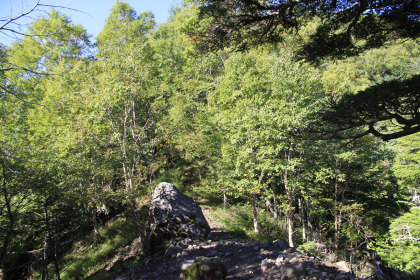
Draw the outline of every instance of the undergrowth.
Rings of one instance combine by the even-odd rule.
[[[94,275],[99,271],[104,270],[118,253],[118,249],[130,245],[138,236],[137,231],[132,219],[123,218],[119,218],[108,224],[107,227],[103,228],[100,232],[102,238],[98,239],[93,238],[90,242],[81,241],[82,244],[76,244],[75,250],[64,258],[64,262],[69,265],[62,271],[62,279],[75,279],[79,278],[84,279]],[[96,277],[92,277],[89,279],[101,279],[100,275],[96,275]],[[83,244],[87,244],[84,247]]]
[[[71,253],[65,256],[64,261],[67,265],[62,271],[61,275],[62,279],[85,279],[104,269],[118,252],[117,249],[127,246],[133,243],[138,236],[137,231],[132,219],[119,218],[111,222],[104,228],[100,232],[102,238],[97,239],[92,236],[90,240],[81,241],[77,244],[75,244],[74,249]],[[100,275],[96,275],[99,277],[92,277],[89,279],[101,279]]]
[[[124,270],[140,262],[140,256],[133,256],[131,259],[127,260],[126,254],[129,250],[133,251],[132,247],[135,246],[139,247],[138,231],[134,223],[132,218],[120,217],[107,223],[100,231],[101,238],[96,237],[92,234],[85,237],[84,239],[74,243],[72,249],[59,261],[60,265],[60,277],[62,280],[79,279],[84,279],[97,280],[104,279],[109,276],[111,272],[116,272]],[[35,271],[29,279],[33,280],[37,279],[41,279],[41,275],[39,271]],[[48,268],[50,275],[55,275],[54,267],[51,263]],[[138,247],[138,252],[142,249]]]
[[[254,231],[254,226],[253,222],[252,209],[250,205],[233,205],[225,209],[221,208],[217,208],[214,212],[215,217],[222,222],[229,231],[256,241],[265,242],[272,240],[286,240],[286,232],[278,226],[270,213],[263,209],[259,211],[258,215],[259,229],[260,233],[257,235]]]

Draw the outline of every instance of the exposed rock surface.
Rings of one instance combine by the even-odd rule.
[[[154,254],[165,241],[175,237],[199,237],[204,238],[210,233],[210,228],[202,212],[201,208],[197,205],[193,199],[185,195],[181,192],[172,184],[163,182],[158,185],[152,194],[149,212],[149,221],[146,235],[145,250],[148,254]]]

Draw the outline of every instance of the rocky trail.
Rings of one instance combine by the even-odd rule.
[[[227,279],[248,279],[258,280],[279,279],[283,280],[292,279],[336,279],[340,280],[355,279],[362,279],[352,276],[348,271],[342,271],[331,265],[327,265],[315,257],[302,254],[281,241],[265,243],[254,242],[237,237],[224,230],[223,225],[211,216],[210,209],[202,204],[202,210],[212,230],[207,240],[202,240],[187,238],[179,238],[170,240],[170,247],[165,251],[157,253],[143,261],[142,265],[112,279],[116,280],[147,279],[173,280],[182,278],[183,271],[197,259],[202,257],[219,258],[227,267]]]

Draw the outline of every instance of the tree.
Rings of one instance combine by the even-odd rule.
[[[21,55],[12,54],[10,49],[0,44],[2,56],[0,63],[0,71],[2,78],[0,84],[0,91],[1,97],[15,98],[21,102],[32,103],[36,103],[36,95],[27,88],[17,83],[17,80],[10,79],[11,76],[30,77],[39,77],[52,75],[50,63],[57,63],[57,58],[62,57],[77,56],[81,54],[81,49],[86,50],[86,46],[89,46],[89,36],[82,30],[81,26],[70,25],[67,17],[55,11],[51,12],[51,18],[55,17],[54,20],[41,19],[33,23],[25,30],[21,30],[22,27],[19,20],[23,18],[28,17],[33,13],[41,11],[50,14],[45,8],[65,8],[60,6],[49,5],[43,4],[38,0],[34,6],[27,10],[9,17],[0,19],[0,33],[10,37],[16,37],[16,41],[11,49],[15,52],[21,52]],[[72,34],[73,40],[64,41],[65,34]],[[32,50],[26,53],[26,48],[30,46]],[[57,47],[60,47],[62,52],[57,54]],[[59,43],[68,45],[64,48],[64,45],[58,46]],[[5,73],[14,72],[12,73],[5,77]]]
[[[420,82],[418,61],[419,53],[418,44],[413,40],[397,40],[388,42],[383,47],[366,51],[356,56],[333,62],[325,62],[322,81],[327,94],[326,98],[318,103],[319,109],[308,124],[306,132],[311,130],[320,133],[312,136],[329,138],[334,137],[339,138],[356,139],[371,134],[385,141],[413,134],[419,131],[420,118],[419,105],[420,96],[419,89]]]
[[[318,17],[322,19],[316,31],[304,45],[301,50],[301,54],[312,59],[333,55],[354,54],[363,49],[380,46],[390,37],[417,37],[419,33],[419,0],[401,1],[370,1],[366,0],[352,1],[343,1],[331,0],[322,2],[313,0],[297,1],[281,1],[233,0],[226,1],[210,0],[196,0],[200,4],[201,16],[211,18],[207,30],[196,37],[201,48],[208,49],[220,48],[232,44],[242,48],[246,48],[265,43],[281,42],[284,36],[284,32],[292,29],[298,31],[311,18]],[[360,45],[361,40],[365,41]]]
[[[322,134],[318,137],[349,139],[356,139],[371,134],[385,141],[411,135],[420,132],[420,75],[416,75],[411,78],[403,81],[394,80],[369,87],[369,88],[356,94],[348,94],[343,96],[332,94],[321,104],[314,121],[308,124],[312,131]]]
[[[126,202],[131,209],[140,235],[143,229],[143,224],[138,215],[136,199],[140,189],[147,181],[149,173],[154,173],[150,168],[153,164],[154,133],[155,121],[159,114],[154,106],[154,96],[153,92],[155,71],[152,66],[153,58],[153,53],[146,40],[155,24],[151,13],[145,12],[139,15],[126,3],[117,2],[111,11],[103,30],[98,37],[98,52],[96,56],[97,60],[94,65],[97,76],[93,90],[96,96],[98,114],[109,129],[108,141],[118,147],[118,152],[114,150],[114,159],[122,170],[122,182],[124,182]]]
[[[420,208],[413,208],[408,212],[393,221],[389,228],[389,232],[386,237],[379,238],[371,243],[374,249],[378,251],[386,262],[392,266],[399,269],[413,273],[418,273],[420,266]]]
[[[42,264],[43,278],[48,278],[47,265],[54,261],[57,278],[59,274],[57,255],[57,244],[75,229],[75,217],[79,212],[74,202],[75,194],[63,178],[72,173],[74,169],[69,168],[64,155],[72,143],[66,142],[69,128],[62,118],[70,109],[65,107],[60,97],[67,96],[68,92],[61,95],[58,79],[51,79],[53,72],[62,74],[62,78],[68,78],[75,65],[86,57],[87,50],[91,45],[84,29],[71,23],[67,17],[53,10],[47,16],[32,23],[22,40],[15,42],[7,51],[7,69],[2,73],[4,78],[2,85],[5,89],[1,105],[1,124],[2,146],[6,152],[2,153],[2,167],[3,195],[0,199],[1,208],[6,207],[8,215],[2,222],[8,223],[13,234],[12,240],[6,236],[1,252],[12,252],[7,260],[1,259],[0,268],[11,268],[6,274],[6,279],[11,278],[13,273],[17,275],[29,264],[31,264],[29,251],[33,251]],[[33,234],[35,238],[28,238]]]
[[[389,219],[393,218],[399,214],[405,207],[398,202],[404,198],[404,193],[397,183],[392,173],[391,164],[393,153],[387,147],[387,143],[382,142],[371,136],[366,137],[344,146],[338,140],[320,141],[312,153],[313,163],[310,180],[311,184],[306,192],[305,199],[307,203],[312,225],[323,232],[323,237],[332,243],[332,250],[336,256],[342,256],[351,261],[352,264],[356,264],[359,257],[364,257],[368,243],[373,237],[384,233],[389,225]]]
[[[149,41],[154,57],[154,66],[158,75],[160,83],[156,89],[159,93],[158,101],[162,112],[162,118],[157,125],[157,132],[162,140],[160,152],[165,156],[166,165],[157,176],[157,180],[168,180],[176,183],[181,189],[185,188],[207,196],[218,195],[218,190],[214,188],[208,188],[209,181],[214,171],[214,161],[220,152],[218,126],[208,109],[208,98],[215,85],[214,84],[215,79],[222,74],[224,61],[229,54],[223,51],[212,54],[203,54],[197,55],[190,50],[189,38],[182,31],[189,21],[197,18],[198,11],[196,5],[184,5],[180,7],[173,8],[171,17],[168,22],[161,24],[157,30],[153,32]]]
[[[216,117],[221,127],[221,158],[217,164],[221,164],[220,173],[220,184],[228,194],[238,197],[250,197],[253,210],[254,230],[258,234],[258,216],[257,205],[259,198],[264,199],[275,196],[275,200],[280,202],[274,206],[280,208],[284,213],[286,217],[289,236],[289,244],[293,247],[296,217],[295,212],[299,195],[304,187],[303,178],[308,175],[305,171],[305,143],[289,136],[286,132],[290,126],[302,123],[303,117],[307,112],[304,108],[315,99],[321,90],[317,71],[305,64],[293,62],[286,54],[271,54],[261,49],[232,55],[225,63],[225,72],[215,90],[209,97],[209,106]]]
[[[396,146],[397,152],[397,156],[393,166],[395,174],[399,180],[400,185],[406,189],[408,189],[412,196],[410,199],[416,208],[420,206],[420,148],[419,150],[420,142],[420,134],[418,133],[398,140]]]
[[[381,46],[392,38],[416,38],[419,34],[419,1],[321,1],[275,1],[234,0],[230,1],[199,1],[202,16],[208,20],[208,26],[201,32],[189,31],[198,49],[205,50],[224,47],[230,44],[243,49],[260,44],[282,42],[292,28],[299,33],[307,24],[315,21],[318,25],[314,31],[301,46],[297,46],[298,57],[312,61],[318,61],[326,57],[340,57],[358,54],[363,50]],[[334,136],[354,139],[370,134],[385,140],[403,137],[420,131],[419,96],[419,76],[413,76],[406,80],[396,79],[381,85],[372,85],[372,89],[366,89],[351,97],[342,96],[327,98],[325,110],[320,111],[321,121],[314,123],[320,130],[331,131],[330,135]],[[391,131],[394,125],[382,121],[393,120],[400,127],[399,131],[394,131],[388,134],[378,130],[376,126],[385,125]],[[368,127],[363,131],[355,134],[349,133],[337,136],[337,132],[346,132],[358,127]],[[331,124],[339,127],[331,128]]]

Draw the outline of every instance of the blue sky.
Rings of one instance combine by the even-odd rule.
[[[66,7],[70,9],[58,9],[59,11],[68,15],[75,24],[80,24],[86,29],[88,33],[96,37],[102,29],[111,9],[117,0],[41,0],[41,4],[47,4]],[[129,4],[135,9],[138,14],[145,11],[150,11],[154,14],[156,22],[159,24],[168,20],[170,7],[181,2],[180,0],[123,0],[120,2],[125,2]],[[19,14],[32,8],[37,1],[35,0],[0,0],[0,19],[6,19]],[[0,42],[6,45],[8,45],[14,40],[0,33]],[[35,18],[41,16],[42,12],[30,14]],[[25,24],[29,22],[30,18],[28,17],[19,23]],[[73,11],[78,10],[83,12]]]

